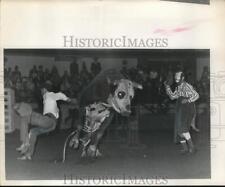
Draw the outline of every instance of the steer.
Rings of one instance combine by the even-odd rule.
[[[134,89],[142,89],[141,85],[128,79],[126,79],[119,73],[115,70],[111,69],[101,73],[93,80],[81,94],[80,100],[80,104],[81,122],[77,127],[77,129],[70,134],[67,138],[64,145],[63,157],[63,161],[65,161],[65,153],[68,140],[69,142],[69,146],[74,148],[78,148],[80,144],[82,147],[82,152],[81,156],[96,157],[101,156],[98,145],[106,129],[112,121],[115,112],[120,114],[123,116],[129,116],[131,113],[131,101],[134,96]]]

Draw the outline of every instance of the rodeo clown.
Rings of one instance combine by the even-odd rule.
[[[164,82],[166,90],[167,95],[169,96],[171,100],[177,99],[176,105],[175,116],[174,140],[176,144],[177,143],[180,142],[182,146],[181,154],[182,153],[194,153],[195,149],[189,132],[193,119],[194,118],[196,113],[195,104],[194,102],[199,98],[199,94],[195,91],[193,87],[184,80],[184,75],[182,71],[177,71],[175,74],[175,81],[177,85],[174,92],[173,93],[170,87],[165,80],[165,82]]]
[[[50,82],[46,82],[43,86],[41,90],[42,96],[43,94],[43,114],[38,113],[33,111],[30,105],[26,103],[19,103],[14,106],[15,111],[21,116],[21,127],[20,132],[21,130],[21,135],[22,145],[18,148],[16,149],[23,155],[17,159],[21,160],[31,160],[35,149],[35,146],[37,139],[38,136],[52,131],[55,129],[59,115],[59,110],[57,104],[57,100],[62,100],[67,102],[76,103],[75,99],[71,99],[67,97],[67,96],[60,92],[56,93],[50,91],[51,89],[51,84]],[[29,125],[35,126],[30,129],[29,133],[28,134]]]

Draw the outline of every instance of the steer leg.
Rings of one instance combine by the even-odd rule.
[[[69,143],[69,146],[75,148],[75,149],[78,148],[79,144],[79,139],[82,128],[82,125],[78,125],[76,134],[73,136]]]
[[[80,108],[79,114],[80,122],[78,123],[76,131],[77,131],[76,133],[72,138],[69,143],[69,146],[75,148],[75,149],[78,148],[79,144],[80,135],[84,124],[85,122],[85,110],[83,107],[81,110]]]
[[[114,114],[112,112],[109,117],[108,117],[104,120],[102,125],[101,125],[100,129],[97,130],[93,135],[91,139],[91,141],[89,145],[88,144],[86,152],[87,156],[93,157],[97,157],[102,155],[101,154],[98,148],[98,146],[99,142],[104,134],[104,133],[106,129],[110,124],[113,118]]]

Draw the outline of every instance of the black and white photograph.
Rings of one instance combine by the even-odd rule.
[[[0,0],[0,48],[0,185],[11,185],[15,186],[26,185],[122,185],[146,186],[195,185],[225,185],[225,120],[224,116],[225,104],[225,42],[225,0],[147,0],[133,1],[101,0],[84,1],[58,0],[45,1],[37,0]]]
[[[165,50],[115,49],[92,50],[62,49],[4,49],[4,83],[5,105],[5,156],[6,180],[63,180],[69,184],[71,180],[104,177],[119,179],[151,179],[165,185],[168,179],[207,179],[211,177],[210,153],[210,117],[209,113],[210,99],[210,49],[169,49]]]

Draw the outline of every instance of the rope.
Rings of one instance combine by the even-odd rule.
[[[68,141],[72,135],[73,136],[76,132],[77,134],[77,130],[74,131],[68,135],[68,136],[64,144],[63,153],[63,158],[62,162],[64,163],[66,158],[66,149]]]

